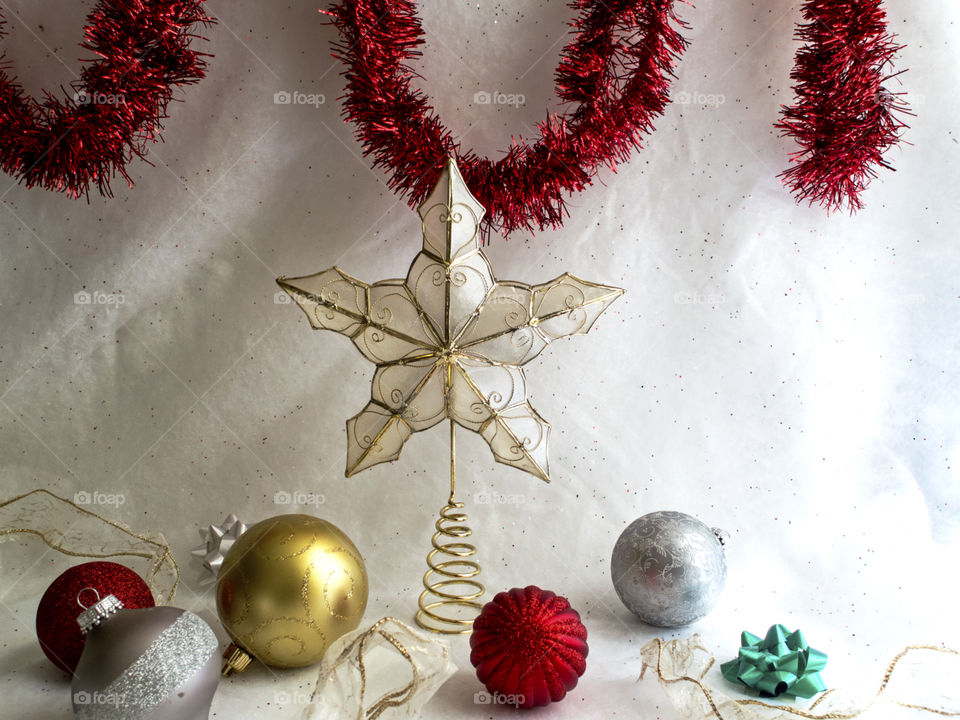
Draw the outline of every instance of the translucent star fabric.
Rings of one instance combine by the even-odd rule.
[[[335,267],[309,276],[277,279],[279,284],[305,312],[313,328],[333,330],[349,337],[364,356],[377,365],[368,406],[347,421],[348,446],[346,475],[352,475],[379,463],[396,460],[410,434],[430,428],[447,418],[485,438],[496,460],[549,481],[548,445],[549,425],[528,402],[524,366],[555,339],[588,332],[602,312],[622,293],[621,289],[583,281],[568,273],[541,285],[497,281],[479,244],[479,229],[484,210],[466,186],[452,159],[429,196],[417,210],[422,220],[423,244],[405,279],[386,280],[369,285]]]

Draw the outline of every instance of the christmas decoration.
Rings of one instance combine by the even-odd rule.
[[[0,68],[0,168],[29,187],[38,186],[77,197],[87,196],[92,185],[104,196],[111,196],[110,181],[118,174],[132,186],[125,164],[134,156],[144,157],[148,144],[159,139],[168,102],[173,98],[173,88],[199,81],[204,75],[203,54],[191,49],[195,26],[213,24],[202,8],[203,0],[100,0],[88,17],[82,47],[98,58],[83,69],[73,97],[57,98],[47,92],[42,102],[25,95],[21,86]],[[4,34],[0,17],[0,37]]]
[[[464,541],[470,534],[462,504],[455,500],[455,424],[480,434],[491,448],[495,460],[549,481],[547,445],[549,426],[527,401],[525,376],[521,366],[533,359],[554,339],[586,333],[605,309],[624,292],[620,289],[583,281],[567,273],[540,285],[496,281],[479,244],[479,227],[485,210],[467,189],[454,161],[450,159],[434,190],[418,209],[422,221],[423,249],[415,258],[405,280],[386,280],[368,286],[335,267],[306,277],[277,279],[279,284],[305,312],[313,328],[334,330],[348,336],[366,358],[377,364],[370,401],[360,413],[347,421],[348,450],[346,472],[349,476],[382,462],[396,460],[410,434],[430,428],[445,419],[450,421],[451,493],[437,523],[417,619],[421,626],[441,632],[468,632],[472,618],[438,614],[436,608],[479,610],[483,586],[474,579],[480,571],[473,546]]]
[[[423,707],[456,671],[449,649],[443,642],[425,637],[395,618],[384,617],[368,628],[354,631],[341,637],[330,646],[323,660],[310,707],[305,711],[303,720],[342,720],[349,717],[358,720],[395,720],[418,717]]]
[[[726,561],[720,531],[708,527],[695,518],[679,512],[661,511],[645,515],[631,523],[618,538],[612,553],[611,576],[618,595],[626,607],[646,623],[662,627],[674,627],[689,624],[705,616],[716,604],[726,580]]]
[[[202,558],[203,566],[215,578],[222,565],[224,557],[234,543],[246,530],[247,526],[234,515],[230,514],[219,527],[212,524],[206,529],[199,530],[203,544],[192,550],[192,554],[196,557]]]
[[[366,569],[361,555],[348,537],[330,522],[307,515],[292,514],[278,516],[256,523],[241,535],[227,554],[218,575],[216,590],[218,615],[234,643],[225,654],[224,674],[245,670],[253,657],[272,667],[302,667],[319,661],[330,643],[359,624],[366,606],[368,591]]]
[[[20,536],[40,538],[48,547],[72,558],[110,559],[125,558],[131,563],[145,565],[141,575],[160,604],[173,601],[180,578],[179,569],[163,536],[134,532],[83,507],[91,501],[90,493],[81,490],[74,497],[80,504],[58,496],[45,489],[39,488],[0,503],[0,542]]]
[[[36,632],[43,652],[56,666],[71,674],[75,671],[83,650],[85,637],[77,626],[77,596],[84,588],[93,588],[101,595],[111,594],[121,600],[126,608],[145,608],[154,606],[154,599],[149,587],[135,572],[124,566],[113,562],[88,562],[68,569],[55,579],[41,597],[36,616]]]
[[[414,0],[341,0],[327,11],[342,36],[334,55],[347,65],[344,115],[357,126],[356,135],[375,166],[390,170],[390,186],[409,199],[412,207],[424,199],[438,180],[443,159],[454,155],[469,186],[489,213],[488,222],[506,234],[519,229],[530,230],[559,225],[566,214],[565,195],[588,187],[601,166],[612,167],[626,160],[668,104],[670,80],[686,42],[677,30],[687,26],[676,17],[673,0],[621,0],[614,3],[591,0],[574,0],[569,4],[578,14],[571,24],[575,34],[563,50],[555,78],[557,97],[573,109],[563,115],[552,115],[539,125],[540,136],[532,145],[515,137],[508,152],[495,162],[461,149],[423,94],[411,85],[415,74],[409,67],[424,39]]]
[[[88,637],[72,685],[73,715],[80,720],[206,720],[219,679],[218,641],[211,627],[194,613],[170,606],[141,609],[124,609],[122,604],[113,594],[102,598],[91,588],[78,595],[78,603],[88,599],[97,599],[76,620]]]
[[[863,208],[861,194],[880,167],[893,169],[883,155],[899,143],[905,124],[898,115],[910,114],[901,94],[893,93],[884,85],[899,74],[888,71],[901,47],[887,31],[886,15],[882,0],[851,0],[844,2],[829,0],[805,0],[802,11],[805,22],[797,31],[797,38],[806,44],[798,50],[791,77],[795,82],[796,104],[783,108],[781,121],[775,127],[796,140],[800,148],[792,156],[792,166],[780,175],[799,202],[817,203],[829,210],[841,209],[846,204],[852,212]]]
[[[746,631],[741,634],[741,646],[738,657],[721,665],[721,672],[728,681],[757,689],[762,697],[776,697],[782,695],[804,698],[809,698],[826,689],[819,673],[826,667],[827,654],[809,647],[801,631],[790,632],[784,625],[778,624],[770,627],[765,637],[761,638]]]
[[[862,672],[860,687],[831,689],[809,704],[794,702],[775,704],[752,698],[732,698],[724,693],[728,686],[725,682],[715,683],[722,675],[714,669],[715,659],[703,644],[699,635],[667,641],[655,638],[641,648],[643,661],[640,679],[651,669],[681,718],[714,718],[718,720],[790,720],[794,718],[821,720],[863,718],[867,720],[888,720],[892,718],[928,718],[932,715],[960,717],[960,695],[951,681],[960,674],[960,652],[946,647],[913,645],[905,648],[875,674],[883,676],[876,691],[869,671]]]
[[[471,650],[470,659],[477,671],[477,675],[497,704],[506,704],[527,709],[559,701],[577,685],[578,679],[585,671],[588,651],[586,630],[577,611],[571,608],[567,599],[532,585],[499,593],[483,609],[476,619],[470,640]]]

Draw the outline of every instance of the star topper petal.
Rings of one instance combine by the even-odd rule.
[[[405,279],[384,280],[369,286],[334,267],[316,274],[276,280],[305,313],[314,329],[333,330],[349,337],[364,356],[376,364],[370,403],[348,422],[347,477],[380,463],[396,460],[410,434],[430,428],[445,419],[480,434],[489,445],[496,460],[549,481],[548,440],[550,426],[528,402],[523,367],[555,339],[588,332],[602,312],[623,293],[621,289],[585,281],[566,273],[542,285],[497,281],[480,246],[480,223],[485,211],[466,186],[454,160],[450,159],[431,193],[417,210],[422,220],[423,244]]]

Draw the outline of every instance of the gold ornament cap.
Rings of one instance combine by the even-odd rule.
[[[253,659],[251,655],[234,643],[231,643],[223,654],[224,662],[221,673],[223,677],[227,677],[235,673],[243,673],[248,667]]]

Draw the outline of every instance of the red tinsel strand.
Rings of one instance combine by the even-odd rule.
[[[505,155],[495,162],[461,149],[424,96],[410,84],[415,74],[408,64],[419,55],[423,32],[413,0],[341,0],[326,11],[342,35],[333,52],[347,67],[343,114],[357,126],[356,137],[373,163],[389,172],[389,185],[416,206],[434,186],[446,157],[454,155],[467,184],[487,210],[485,231],[494,226],[506,234],[519,229],[533,230],[559,226],[567,214],[565,196],[589,186],[601,166],[613,167],[628,158],[669,102],[669,87],[675,66],[687,43],[678,31],[686,26],[676,17],[673,0],[572,0],[571,5],[578,15],[571,24],[573,37],[564,50],[554,79],[559,99],[579,104],[568,114],[550,116],[538,125],[540,136],[532,145],[515,138]]]
[[[195,27],[212,25],[214,21],[203,11],[202,0],[100,0],[87,19],[82,47],[98,57],[82,70],[80,81],[73,86],[76,97],[58,98],[46,92],[43,102],[25,96],[19,85],[5,72],[0,72],[0,169],[16,177],[27,186],[65,192],[73,197],[88,196],[91,187],[111,197],[110,181],[118,175],[133,185],[125,165],[135,156],[143,158],[149,143],[159,141],[168,103],[173,99],[173,88],[199,81],[204,75],[206,54],[191,49]]]
[[[781,109],[782,120],[775,125],[783,134],[794,137],[800,149],[791,154],[791,167],[780,175],[799,202],[818,203],[829,211],[842,209],[846,205],[852,213],[863,207],[862,194],[879,167],[894,169],[883,157],[886,151],[898,144],[906,125],[897,115],[911,114],[901,94],[891,92],[883,85],[896,75],[889,72],[896,55],[902,48],[887,31],[886,15],[881,0],[805,0],[802,13],[804,19],[795,36],[806,44],[798,50],[791,77],[795,82],[796,104]]]

